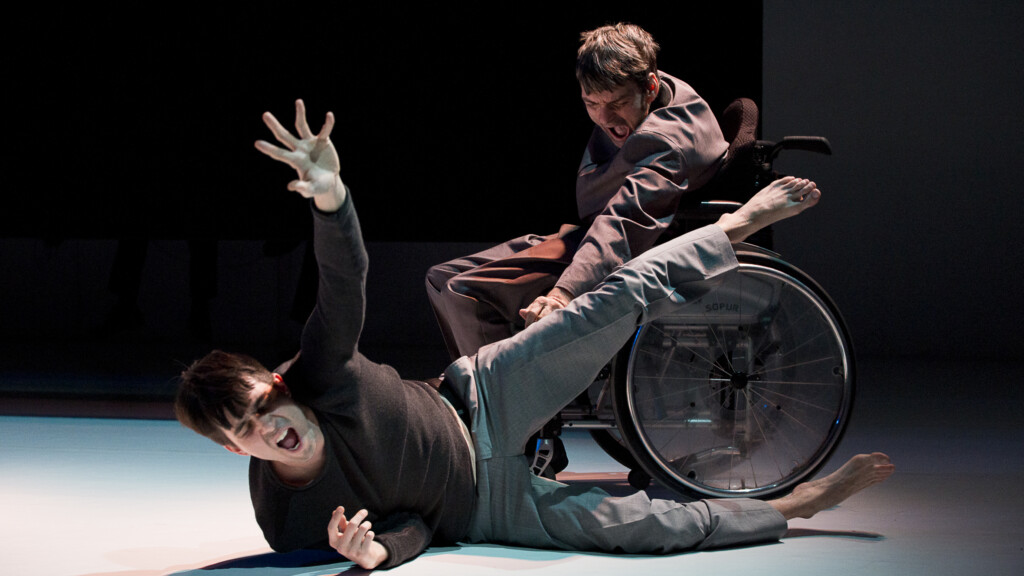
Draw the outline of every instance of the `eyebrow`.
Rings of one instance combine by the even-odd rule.
[[[247,424],[250,417],[261,412],[269,403],[270,399],[273,394],[273,387],[272,387],[256,401],[251,408],[246,410],[240,419],[231,430],[235,435],[240,434],[242,430]]]
[[[630,94],[624,94],[618,98],[608,102],[607,105],[616,104],[630,98]],[[601,103],[597,101],[591,99],[587,96],[583,96],[582,99],[585,103],[590,104],[600,105]]]
[[[231,429],[231,432],[236,435],[241,435],[244,428],[248,427],[248,422],[251,415],[248,409]]]

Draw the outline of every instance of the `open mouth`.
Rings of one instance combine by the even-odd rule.
[[[630,132],[630,128],[626,126],[620,125],[615,126],[611,126],[606,129],[613,139],[620,141],[625,140],[629,136]]]
[[[300,442],[300,439],[296,431],[292,428],[288,428],[279,434],[276,444],[277,446],[286,450],[295,450],[298,446]]]

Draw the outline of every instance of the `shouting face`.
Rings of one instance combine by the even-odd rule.
[[[229,417],[230,427],[223,431],[232,444],[225,447],[233,452],[273,462],[276,468],[282,468],[307,471],[317,467],[323,455],[323,434],[312,411],[293,400],[279,375],[275,374],[273,385],[261,382],[255,383],[250,393],[250,404],[242,418]]]
[[[620,147],[646,117],[649,112],[651,104],[657,95],[660,87],[657,77],[653,73],[648,76],[648,85],[644,90],[631,81],[612,90],[598,91],[588,93],[582,89],[582,98],[591,120],[607,134],[615,146]]]

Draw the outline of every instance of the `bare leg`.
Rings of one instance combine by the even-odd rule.
[[[785,177],[774,182],[760,191],[735,212],[721,216],[717,223],[727,234],[731,242],[736,243],[744,240],[755,232],[771,224],[793,216],[818,203],[821,195],[814,182],[804,179]]]
[[[818,512],[837,505],[854,494],[868,487],[881,482],[890,476],[894,471],[894,466],[887,455],[878,452],[870,454],[861,454],[853,457],[838,470],[823,478],[798,485],[791,494],[769,503],[788,520],[794,518],[809,518]]]

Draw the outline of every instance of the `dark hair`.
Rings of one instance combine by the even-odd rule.
[[[635,82],[642,91],[647,87],[648,75],[657,72],[656,58],[659,47],[650,34],[638,26],[627,23],[618,23],[582,33],[581,38],[582,44],[578,51],[576,66],[576,76],[586,93],[614,90],[630,81]]]
[[[202,435],[222,445],[230,445],[231,441],[224,435],[222,430],[230,427],[229,414],[236,419],[241,419],[250,403],[249,395],[255,383],[262,382],[273,385],[273,374],[256,360],[248,356],[215,350],[193,364],[182,373],[175,401],[176,418],[184,425]]]

